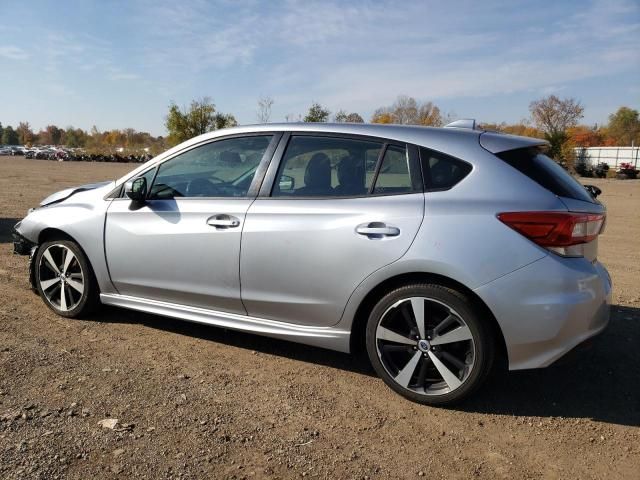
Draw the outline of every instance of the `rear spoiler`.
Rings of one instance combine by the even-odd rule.
[[[545,149],[549,147],[549,142],[543,139],[520,136],[506,134],[494,132],[484,131],[479,135],[479,143],[484,149],[494,154],[506,151],[525,148],[537,147]]]
[[[475,119],[460,119],[445,125],[444,128],[454,128],[474,130],[482,132],[479,137],[479,142],[482,147],[490,152],[495,154],[505,151],[523,148],[535,147],[548,148],[550,143],[543,139],[505,134],[498,132],[483,130],[477,123]]]

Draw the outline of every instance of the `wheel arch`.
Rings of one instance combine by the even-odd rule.
[[[80,243],[73,236],[58,228],[52,227],[47,227],[40,232],[38,236],[37,248],[39,249],[42,244],[48,241],[59,240],[66,240],[74,242],[82,252],[90,268],[90,272],[95,282],[95,271],[90,258]],[[30,269],[31,267],[30,276],[34,283],[32,285],[35,289],[35,262],[31,262]],[[96,281],[94,285],[99,285]]]
[[[38,246],[47,241],[56,240],[68,240],[72,241],[77,244],[82,248],[75,238],[74,238],[66,232],[58,228],[51,227],[47,227],[40,232],[38,236]]]
[[[507,369],[508,359],[506,345],[502,331],[494,315],[484,301],[473,291],[458,281],[442,275],[428,272],[410,272],[396,275],[385,280],[376,285],[367,293],[358,306],[351,325],[350,346],[350,351],[358,356],[366,352],[365,339],[366,326],[369,315],[377,302],[387,293],[397,288],[414,283],[432,283],[447,287],[457,291],[468,297],[475,307],[482,312],[481,318],[488,322],[497,344],[496,358],[499,368]]]

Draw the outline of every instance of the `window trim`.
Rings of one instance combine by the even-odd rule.
[[[267,173],[264,178],[258,195],[258,199],[283,200],[323,200],[356,199],[416,194],[423,193],[421,169],[417,148],[411,144],[391,139],[366,135],[359,135],[331,132],[286,131],[283,135],[270,163]],[[364,194],[344,196],[297,196],[291,195],[275,196],[271,195],[277,179],[277,175],[290,141],[294,137],[322,137],[348,139],[359,141],[367,141],[380,143],[381,147],[377,160],[373,179],[368,191]],[[386,150],[390,144],[405,149],[412,185],[412,191],[399,193],[372,193]]]

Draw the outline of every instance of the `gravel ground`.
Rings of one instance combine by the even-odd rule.
[[[389,390],[363,361],[339,353],[112,308],[84,320],[68,320],[54,315],[28,288],[25,257],[12,255],[11,226],[45,195],[71,185],[117,177],[134,167],[130,165],[61,163],[0,156],[0,478],[296,478],[300,477],[341,478],[638,478],[640,470],[640,212],[640,181],[591,180],[601,188],[609,211],[606,233],[601,237],[600,256],[610,269],[615,289],[612,321],[608,330],[589,345],[546,369],[495,376],[474,399],[455,409],[438,409],[411,404]]]

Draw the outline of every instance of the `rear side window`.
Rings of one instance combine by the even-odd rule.
[[[378,195],[394,195],[414,192],[406,147],[383,143],[379,141],[340,137],[294,135],[290,139],[282,159],[271,194],[274,197],[362,197],[373,194]]]
[[[468,163],[441,153],[432,151],[426,148],[420,148],[420,154],[424,176],[425,190],[438,191],[447,190],[453,187],[468,175],[472,171],[472,166]]]
[[[499,153],[495,155],[540,185],[558,196],[594,203],[594,200],[584,187],[565,170],[553,160],[544,154],[537,148],[524,148]]]

